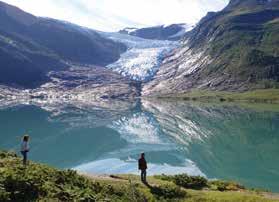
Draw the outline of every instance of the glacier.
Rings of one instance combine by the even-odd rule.
[[[164,58],[174,50],[182,44],[178,41],[158,40],[150,39],[146,39],[117,32],[105,32],[91,29],[73,24],[68,22],[62,21],[57,21],[66,25],[70,29],[77,30],[83,33],[89,37],[95,32],[106,38],[113,40],[113,41],[125,44],[127,46],[128,50],[122,54],[119,60],[111,64],[106,67],[120,74],[125,77],[128,77],[133,80],[145,82],[151,80],[158,70]],[[194,27],[191,25],[184,25],[182,30],[178,33],[171,37],[176,37],[185,33]],[[130,28],[130,31],[132,31],[137,28]]]
[[[119,33],[98,32],[103,36],[112,40],[118,42],[125,44],[128,48],[126,52],[122,54],[119,60],[107,66],[110,69],[134,80],[139,81],[145,82],[150,80],[155,75],[159,68],[164,58],[180,45],[180,43],[176,41],[151,40]]]

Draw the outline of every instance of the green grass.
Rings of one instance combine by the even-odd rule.
[[[192,197],[189,199],[184,201],[190,202],[194,202],[198,201],[205,202],[247,202],[245,201],[254,202],[264,202],[273,201],[277,201],[279,200],[274,200],[261,197],[262,196],[254,195],[253,193],[245,192],[227,192],[209,191],[205,191],[201,193],[202,192],[196,191],[189,191],[189,193]]]
[[[161,98],[179,98],[184,100],[203,101],[208,101],[208,100],[224,102],[240,102],[261,103],[279,103],[279,89],[267,89],[265,90],[255,90],[247,92],[232,92],[218,91],[198,90],[194,90],[190,92],[181,94],[172,94],[158,97]]]
[[[220,201],[237,202],[241,201],[254,202],[264,202],[279,201],[276,199],[269,199],[262,196],[262,193],[253,191],[246,190],[235,183],[218,181],[208,181],[204,178],[198,177],[191,177],[186,175],[166,176],[167,175],[148,177],[149,186],[141,183],[138,176],[132,175],[121,175],[106,177],[81,175],[72,170],[60,170],[41,164],[30,162],[27,167],[23,166],[20,158],[18,158],[14,153],[0,152],[0,201],[87,201],[136,201],[174,201],[205,202]],[[223,190],[221,191],[213,191],[215,190]]]
[[[58,170],[45,165],[29,162],[29,166],[25,167],[23,166],[21,160],[15,154],[11,153],[1,152],[0,155],[0,201],[79,201],[130,201],[131,196],[141,199],[144,197],[137,189],[132,189],[129,184],[121,186],[114,186],[108,183],[103,184],[79,175],[75,171],[69,170]]]
[[[179,199],[178,201],[193,202],[227,202],[247,202],[245,201],[254,202],[260,202],[279,201],[278,199],[271,199],[263,197],[263,193],[245,189],[244,187],[234,182],[214,181],[207,181],[207,185],[203,185],[203,189],[200,189],[200,187],[196,187],[196,184],[203,184],[204,180],[200,177],[192,177],[184,175],[169,176],[165,175],[160,175],[158,176],[154,176],[148,177],[148,181],[151,186],[155,186],[162,185],[163,187],[167,185],[169,186],[173,186],[173,184],[176,184],[175,179],[180,178],[185,178],[179,181],[187,182],[183,186],[193,185],[193,182],[197,182],[194,186],[195,189],[188,189],[190,188],[184,189],[187,193],[183,199]],[[137,184],[138,184],[141,189],[145,194],[150,201],[155,199],[151,197],[150,192],[147,187],[141,184],[138,176],[132,175],[117,175],[116,177],[122,180],[121,183],[125,183],[125,181],[132,181]],[[224,191],[216,191],[217,188],[226,187]],[[189,183],[190,178],[190,185]]]

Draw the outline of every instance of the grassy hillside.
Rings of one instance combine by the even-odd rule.
[[[279,2],[271,6],[268,3],[264,4],[260,4],[255,0],[245,0],[238,4],[232,4],[222,11],[217,13],[211,14],[203,19],[191,34],[190,41],[191,46],[197,48],[207,48],[207,52],[212,59],[211,63],[198,74],[201,79],[219,77],[227,78],[219,86],[225,86],[229,89],[237,88],[248,89],[255,89],[278,88],[279,74],[279,14]]]
[[[115,176],[81,176],[74,171],[68,170],[63,171],[52,168],[45,165],[30,162],[27,167],[21,166],[21,159],[12,153],[0,152],[0,201],[140,201],[187,201],[191,202],[210,201],[235,201],[264,202],[279,201],[276,194],[262,193],[258,191],[247,190],[242,186],[232,182],[212,181],[208,181],[201,177],[190,177],[186,175],[168,176],[156,176],[148,178],[149,185],[145,185],[140,182],[138,176],[129,175]]]
[[[254,103],[279,103],[279,90],[277,89],[263,89],[261,90],[254,90],[246,92],[233,92],[219,91],[197,90],[190,91],[186,93],[178,94],[170,94],[161,96],[158,98],[176,98],[185,100],[200,101],[218,101],[223,102]]]

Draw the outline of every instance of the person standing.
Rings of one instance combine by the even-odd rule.
[[[141,153],[141,156],[139,160],[138,161],[138,169],[141,170],[141,181],[144,183],[148,182],[146,181],[146,177],[147,163],[145,159],[145,154],[143,153]]]
[[[24,135],[21,143],[21,153],[23,156],[23,165],[26,165],[27,163],[27,153],[28,153],[30,149],[29,144],[29,135]]]

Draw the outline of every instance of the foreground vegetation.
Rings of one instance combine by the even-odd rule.
[[[68,170],[63,171],[52,168],[48,166],[36,163],[30,162],[27,167],[22,166],[21,159],[12,153],[0,152],[0,201],[134,201],[187,201],[191,202],[200,201],[239,201],[260,202],[279,201],[275,198],[269,198],[262,193],[245,189],[244,187],[236,183],[217,181],[209,181],[202,177],[191,177],[184,174],[172,176],[161,175],[148,178],[149,184],[145,185],[140,182],[138,176],[131,175],[111,176],[104,177],[98,176],[83,176],[74,171]]]
[[[279,89],[267,89],[263,90],[256,90],[245,92],[234,92],[216,91],[198,90],[194,90],[190,92],[181,94],[173,94],[162,96],[159,97],[161,98],[179,98],[185,100],[201,101],[205,101],[212,100],[210,101],[231,102],[240,102],[261,103],[279,103]]]

